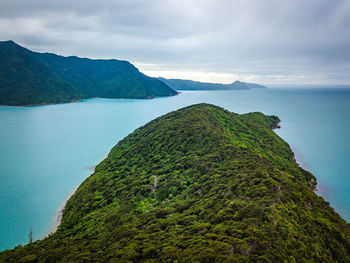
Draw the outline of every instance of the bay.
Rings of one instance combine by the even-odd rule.
[[[157,117],[166,113],[192,104],[205,102],[214,104],[238,113],[258,111],[279,116],[282,121],[280,129],[275,131],[290,144],[296,154],[297,161],[306,169],[312,172],[318,179],[317,193],[321,195],[349,222],[350,214],[350,89],[331,87],[313,88],[276,88],[241,91],[184,91],[178,96],[150,100],[104,99],[91,99],[75,103],[32,107],[14,107],[0,106],[0,251],[27,243],[30,230],[33,229],[34,239],[40,239],[49,233],[55,226],[59,212],[63,207],[64,203],[84,179],[91,174],[95,165],[105,158],[111,148],[121,139],[140,126]]]

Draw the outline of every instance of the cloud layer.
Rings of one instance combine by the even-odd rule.
[[[169,0],[106,0],[102,1],[90,0],[46,0],[2,0],[0,12],[0,34],[3,40],[11,39],[31,49],[44,52],[48,51],[64,55],[76,55],[85,57],[126,59],[137,65],[143,71],[154,76],[189,78],[205,81],[217,81],[230,82],[237,79],[267,83],[350,83],[350,0],[297,0],[291,1],[269,0],[190,0],[183,1]]]

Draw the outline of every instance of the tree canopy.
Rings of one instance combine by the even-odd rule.
[[[322,197],[316,195],[313,190],[316,180],[312,174],[299,167],[288,144],[271,130],[279,120],[277,116],[267,116],[260,113],[236,114],[210,104],[197,104],[162,116],[141,127],[119,142],[96,168],[95,172],[83,182],[66,204],[61,225],[56,232],[45,239],[26,246],[4,251],[0,255],[0,262],[350,262],[350,227]]]
[[[54,54],[34,52],[22,47],[11,41],[0,42],[0,105],[30,105],[56,103],[70,102],[76,100],[94,97],[109,98],[133,98],[140,99],[151,98],[159,96],[170,96],[175,95],[178,93],[158,79],[149,77],[141,73],[137,68],[127,61],[122,61],[113,59],[109,60],[95,60],[84,58],[59,56]]]

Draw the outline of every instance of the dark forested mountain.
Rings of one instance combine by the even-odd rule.
[[[115,98],[152,98],[156,96],[167,96],[176,95],[176,92],[158,79],[149,77],[143,74],[135,67],[127,61],[114,60],[95,60],[84,58],[59,56],[54,54],[33,52],[16,44],[12,41],[0,42],[0,105],[27,105],[68,102],[75,100],[92,97]]]
[[[235,114],[213,105],[199,104],[170,113],[156,119],[135,131],[117,144],[110,152],[107,158],[98,165],[93,175],[85,180],[66,204],[61,224],[55,233],[41,241],[1,253],[0,262],[200,262],[350,262],[350,227],[324,200],[312,191],[316,181],[313,175],[299,167],[289,146],[271,130],[280,120],[275,116],[266,116],[261,113]]]
[[[236,81],[230,84],[213,83],[201,82],[189,80],[176,79],[172,79],[158,78],[162,81],[175,90],[246,90],[256,88],[265,88],[264,86],[257,84]]]

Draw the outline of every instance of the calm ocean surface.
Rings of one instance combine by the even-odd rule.
[[[34,240],[41,238],[55,227],[59,210],[63,207],[64,202],[86,177],[90,175],[94,166],[104,159],[111,148],[121,139],[140,126],[160,115],[192,104],[204,102],[215,104],[234,112],[243,113],[254,111],[260,111],[266,114],[278,115],[282,121],[280,130],[275,131],[291,145],[296,154],[298,162],[318,178],[318,191],[346,220],[350,222],[350,89],[326,88],[314,89],[266,89],[246,91],[194,91],[182,92],[179,96],[149,100],[122,100],[92,99],[77,103],[31,107],[12,107],[0,106],[0,250],[27,243],[30,230],[32,227]]]

